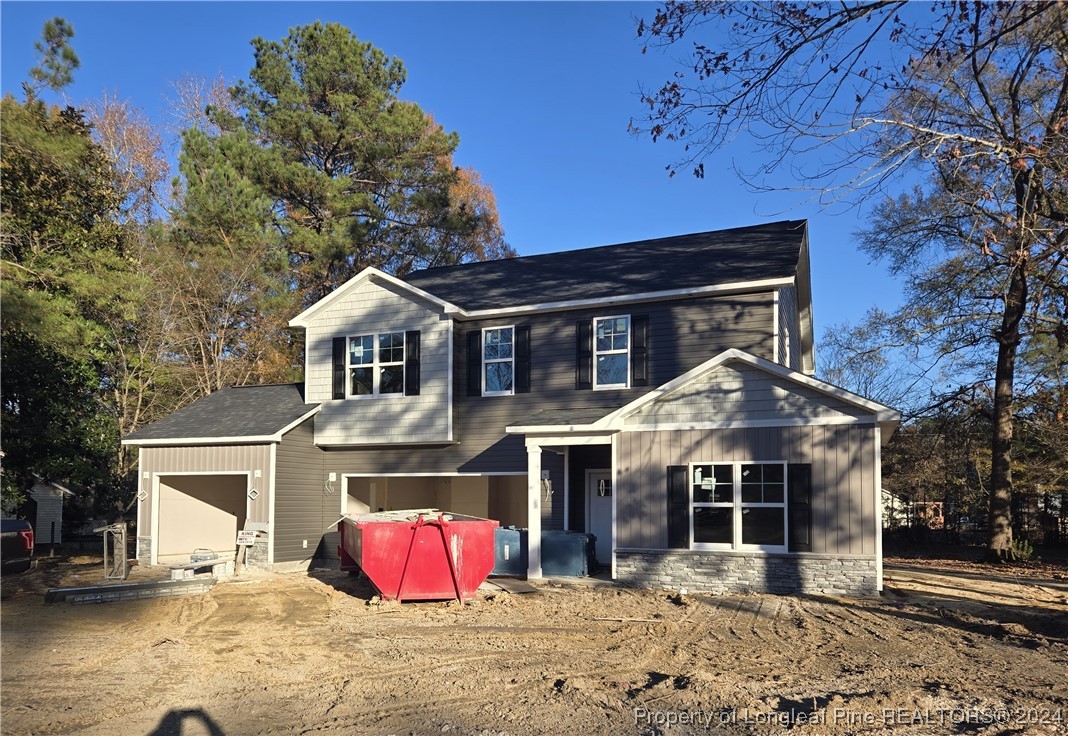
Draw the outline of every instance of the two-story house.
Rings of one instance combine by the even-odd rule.
[[[873,593],[881,584],[879,451],[900,417],[892,410],[815,378],[807,222],[786,222],[414,272],[400,278],[369,268],[290,321],[305,333],[306,372],[304,384],[238,387],[217,392],[124,439],[140,448],[138,557],[154,565],[201,548],[233,549],[236,529],[258,529],[252,562],[283,569],[337,556],[336,522],[342,514],[428,507],[481,516],[528,529],[529,577],[541,576],[540,531],[556,528],[594,533],[597,556],[616,579],[665,588]]]

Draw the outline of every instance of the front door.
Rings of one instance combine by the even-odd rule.
[[[612,528],[612,498],[613,490],[610,470],[589,470],[587,474],[586,496],[587,500],[587,532],[596,536],[595,553],[599,563],[610,566],[613,543]]]

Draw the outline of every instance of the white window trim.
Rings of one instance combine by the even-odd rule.
[[[689,501],[689,535],[691,550],[787,552],[789,535],[787,510],[789,501],[788,466],[787,461],[698,461],[689,463],[687,481]],[[693,487],[694,467],[700,465],[730,465],[734,467],[733,477],[732,503],[717,503],[701,502],[697,505],[701,508],[732,508],[732,540],[731,544],[721,543],[699,543],[694,541],[694,503]],[[782,504],[768,503],[743,503],[741,499],[741,469],[742,465],[781,465],[783,469],[784,496]],[[759,545],[742,543],[742,508],[781,508],[783,513],[784,545]]]
[[[607,390],[625,388],[629,388],[631,379],[631,350],[633,342],[633,335],[631,315],[627,314],[599,317],[594,317],[592,321],[592,340],[593,344],[592,359],[592,376],[593,390]],[[625,319],[627,323],[627,350],[614,350],[598,351],[597,346],[597,322],[608,320]],[[604,355],[613,355],[626,354],[626,379],[624,383],[600,384],[598,380],[598,355]]]
[[[399,398],[405,396],[404,385],[406,377],[402,377],[402,391],[394,393],[380,393],[381,367],[400,365],[402,369],[402,376],[405,369],[407,353],[407,347],[405,331],[401,330],[385,330],[368,333],[356,334],[346,336],[345,352],[346,370],[345,381],[346,399],[363,400],[385,398]],[[398,362],[393,361],[384,363],[379,361],[380,337],[389,334],[400,334],[402,338],[402,359]],[[351,339],[369,337],[373,338],[372,350],[373,362],[355,365],[351,364]],[[372,394],[352,394],[352,380],[351,373],[354,368],[371,368],[372,374]]]
[[[503,325],[492,327],[482,328],[481,353],[481,372],[482,396],[510,396],[515,394],[515,325]],[[508,359],[500,359],[486,360],[486,335],[488,331],[510,330],[512,337],[512,357]],[[486,386],[486,368],[488,363],[506,363],[510,363],[512,378],[511,383],[512,389],[505,391],[487,391]]]

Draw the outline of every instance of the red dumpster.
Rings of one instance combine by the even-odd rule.
[[[477,589],[494,567],[494,531],[499,521],[431,510],[427,511],[396,511],[365,515],[355,518],[344,518],[339,522],[341,570],[361,569],[385,600],[440,600],[456,598],[462,602],[474,596]]]

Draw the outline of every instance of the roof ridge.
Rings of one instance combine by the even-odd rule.
[[[759,224],[663,236],[598,245],[517,256],[510,258],[503,258],[438,266],[415,270],[397,278],[407,281],[409,277],[425,275],[436,275],[448,270],[497,263],[512,263],[549,258],[565,254],[588,253],[592,251],[637,245],[651,245],[664,241],[724,234],[741,231],[767,229],[779,226],[797,227],[807,222],[804,218],[799,220],[782,220]]]

